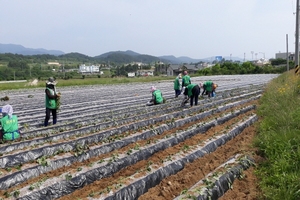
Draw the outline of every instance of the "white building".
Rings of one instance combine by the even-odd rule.
[[[93,65],[89,66],[87,66],[84,64],[82,65],[80,65],[79,68],[79,73],[100,73],[100,67],[98,66]],[[103,75],[103,72],[102,73]]]
[[[129,72],[128,75],[128,77],[135,77],[135,73],[133,72]]]

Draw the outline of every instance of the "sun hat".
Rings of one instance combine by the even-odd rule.
[[[8,104],[2,107],[2,113],[6,114],[10,117],[8,118],[11,118],[13,113],[13,109],[11,105]]]
[[[152,92],[156,90],[156,87],[155,86],[151,86],[150,92]]]
[[[57,83],[53,77],[50,77],[46,82],[47,85],[53,84],[51,85],[56,85]]]

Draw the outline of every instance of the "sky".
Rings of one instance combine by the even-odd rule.
[[[130,50],[142,54],[157,56],[163,56],[172,55],[176,57],[185,56],[196,59],[210,58],[215,56],[232,57],[237,57],[249,60],[264,58],[275,58],[276,53],[288,51],[295,52],[296,0],[84,0],[0,0],[1,7],[0,18],[0,44],[17,44],[29,48],[41,48],[49,50],[59,50],[65,53],[75,52],[94,57],[112,51],[123,51]]]

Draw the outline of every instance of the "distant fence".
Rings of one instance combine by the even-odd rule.
[[[9,83],[22,82],[27,82],[27,80],[16,80],[12,81],[0,81],[0,85],[2,83]]]

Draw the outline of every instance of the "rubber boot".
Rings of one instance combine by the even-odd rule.
[[[44,126],[48,126],[48,121],[44,121]]]
[[[53,119],[53,124],[54,126],[57,122],[56,118],[54,121]]]

